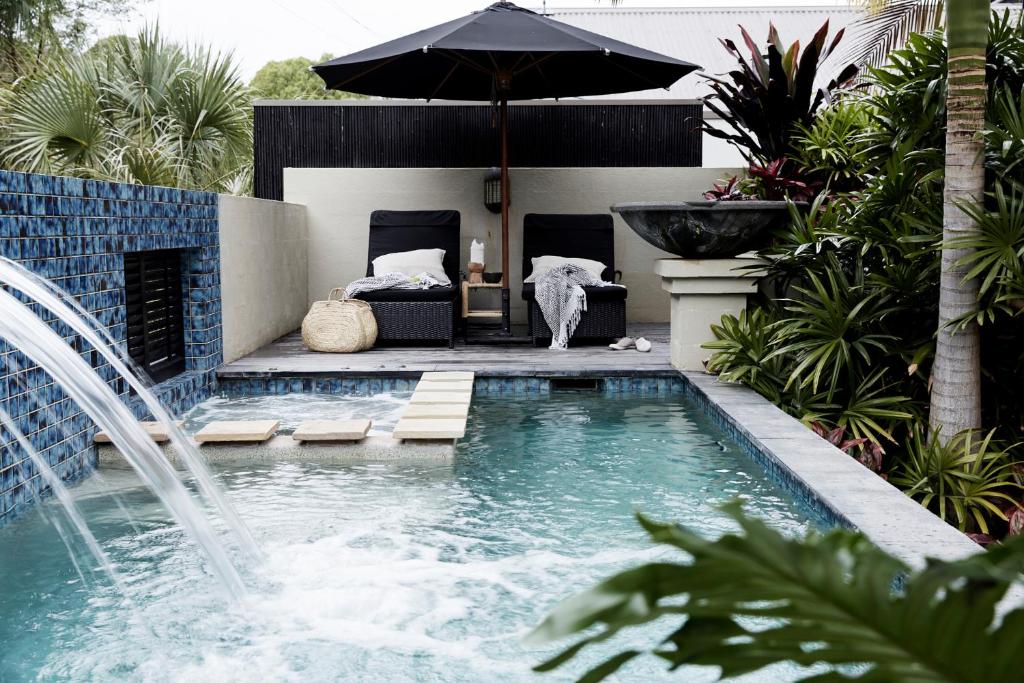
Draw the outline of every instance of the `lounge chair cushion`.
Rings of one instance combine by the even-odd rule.
[[[599,275],[603,281],[614,281],[615,260],[614,255],[614,228],[611,214],[530,214],[524,215],[523,228],[522,278],[526,278],[532,270],[532,259],[547,255],[592,260],[605,264],[605,271]]]
[[[568,264],[577,266],[589,272],[596,278],[600,278],[606,267],[603,263],[589,259],[581,258],[568,258],[560,256],[545,255],[531,259],[532,269],[529,275],[524,279],[524,283],[535,283],[538,277],[557,267]]]
[[[453,284],[458,282],[461,262],[460,253],[460,215],[458,211],[447,210],[435,211],[408,211],[376,210],[371,215],[370,220],[367,276],[373,275],[373,261],[380,256],[392,253],[423,249],[441,249],[445,252],[442,260],[445,273]]]
[[[450,280],[444,269],[443,260],[445,253],[444,249],[434,248],[390,253],[379,256],[372,261],[373,272],[375,276],[396,272],[410,277],[426,273],[442,283],[450,283]]]
[[[450,286],[448,287],[434,287],[427,289],[388,289],[358,293],[355,298],[370,302],[441,302],[454,301],[460,292],[456,287]]]
[[[608,286],[604,287],[583,287],[587,297],[588,301],[625,301],[627,297],[627,288],[618,286]],[[535,299],[535,283],[527,283],[523,285],[522,298],[527,301]]]

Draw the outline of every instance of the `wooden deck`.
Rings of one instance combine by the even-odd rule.
[[[656,376],[674,372],[669,360],[669,325],[665,324],[634,324],[629,327],[630,337],[644,336],[654,344],[650,353],[641,353],[634,350],[612,351],[605,345],[577,346],[564,351],[536,348],[529,344],[501,345],[463,344],[460,340],[452,350],[444,346],[418,346],[382,347],[355,354],[326,354],[307,351],[298,332],[288,335],[236,361],[222,365],[217,375],[224,378],[262,376],[328,376],[332,377],[413,376],[425,371],[470,370],[482,376],[508,377]]]

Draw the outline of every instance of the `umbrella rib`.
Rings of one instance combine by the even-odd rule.
[[[640,80],[646,81],[654,87],[660,89],[668,90],[668,87],[664,86],[641,74],[623,65],[611,60],[611,64],[635,77]]]
[[[454,61],[452,67],[426,100],[431,101],[444,86],[453,74],[456,69],[460,66],[460,62]]]
[[[339,89],[351,82],[367,75],[389,64],[398,59],[404,55],[396,55],[379,62],[370,68],[353,75],[346,79],[337,82],[330,86],[330,89]]]
[[[485,74],[491,74],[491,71],[488,70],[475,62],[452,50],[442,49],[436,49],[432,52],[437,52],[455,61]]]
[[[539,65],[553,58],[559,54],[564,54],[551,52],[546,54],[542,57],[538,58],[523,68],[513,72],[514,75],[518,75],[527,71],[533,68],[539,68]],[[532,57],[533,53],[532,52],[526,53]]]

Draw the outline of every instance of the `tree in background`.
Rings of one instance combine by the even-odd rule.
[[[14,85],[6,101],[0,121],[0,164],[11,169],[223,192],[245,192],[250,184],[252,138],[251,95],[230,59],[199,48],[188,48],[166,41],[156,28],[142,30],[136,37],[116,36],[104,40],[82,55],[60,54]]]
[[[0,0],[0,83],[10,83],[29,73],[56,52],[62,52],[69,49],[81,49],[92,32],[91,21],[101,15],[113,15],[125,12],[134,5],[133,0]]]
[[[260,98],[285,100],[320,99],[366,99],[364,95],[324,89],[323,81],[309,69],[312,65],[333,59],[332,55],[324,53],[316,63],[304,57],[297,57],[285,60],[267,62],[254,76],[250,84],[255,96]]]

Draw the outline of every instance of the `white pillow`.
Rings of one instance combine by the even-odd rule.
[[[450,285],[450,281],[443,268],[444,249],[421,249],[410,251],[385,254],[372,260],[373,274],[377,276],[387,273],[397,272],[411,277],[422,273],[426,273],[441,282]]]
[[[552,269],[565,264],[572,264],[590,272],[595,277],[600,279],[606,267],[604,264],[594,260],[577,258],[567,258],[556,256],[544,255],[537,258],[532,258],[532,272],[524,281],[524,283],[532,283],[536,282],[537,278]]]

